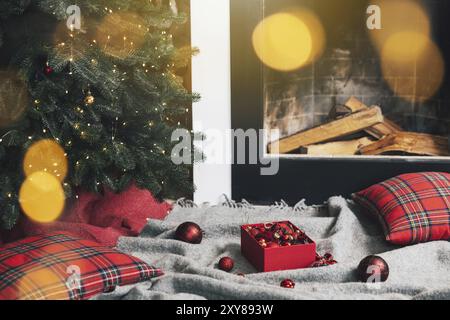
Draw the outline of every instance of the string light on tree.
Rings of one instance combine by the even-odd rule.
[[[95,98],[90,91],[89,91],[87,95],[84,100],[84,101],[86,105],[91,105],[95,102]]]

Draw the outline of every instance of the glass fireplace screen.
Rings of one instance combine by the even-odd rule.
[[[446,36],[449,25],[450,1],[440,0],[265,0],[263,4],[264,17],[254,29],[252,40],[254,50],[264,67],[264,127],[267,131],[267,148],[269,153],[283,155],[357,157],[402,156],[449,157],[450,109],[450,37]]]

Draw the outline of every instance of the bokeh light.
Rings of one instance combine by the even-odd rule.
[[[24,213],[32,220],[41,223],[48,223],[57,220],[64,210],[65,200],[65,194],[60,182],[55,176],[47,172],[39,171],[28,176],[22,185],[19,194],[19,202]]]
[[[94,40],[105,53],[111,56],[122,59],[131,55],[135,50],[140,48],[144,42],[147,31],[147,28],[144,20],[139,15],[128,12],[122,12],[120,13],[114,13],[107,15],[99,26]]]
[[[445,64],[441,52],[434,42],[428,37],[420,33],[408,32],[401,32],[395,34],[388,38],[383,47],[381,54],[381,61],[383,76],[389,86],[395,94],[405,99],[415,101],[424,101],[434,96],[441,86],[444,78],[445,68]]]
[[[373,4],[378,5],[381,10],[381,22],[382,20],[381,30],[371,30],[369,31],[376,47],[380,50],[382,50],[386,42],[392,35],[404,32],[408,32],[429,37],[431,30],[431,24],[429,16],[422,6],[416,0],[375,0]]]
[[[33,144],[27,151],[24,158],[23,165],[24,172],[27,177],[34,173],[41,171],[49,173],[55,176],[60,182],[64,181],[68,171],[68,164],[66,155],[64,150],[56,141],[49,139],[41,140]]]
[[[22,278],[17,282],[16,293],[16,297],[21,300],[40,300],[44,299],[59,300],[67,300],[70,298],[64,283],[57,274],[48,268],[43,268],[30,271],[24,274]],[[37,285],[41,290],[36,290]]]
[[[253,33],[252,40],[254,49],[257,55],[262,62],[269,67],[281,71],[292,71],[305,66],[313,62],[322,54],[325,44],[325,33],[322,25],[320,21],[314,13],[308,10],[300,8],[293,8],[288,10],[268,16],[258,24]]]
[[[28,105],[29,97],[27,88],[25,83],[16,72],[8,71],[0,71],[0,128],[5,128],[14,125],[17,121],[21,119]]]

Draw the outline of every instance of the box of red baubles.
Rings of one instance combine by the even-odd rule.
[[[308,268],[315,262],[316,256],[316,243],[311,239],[301,230],[289,221],[282,221],[260,224],[250,224],[241,226],[241,251],[243,255],[258,271],[263,272],[297,269]]]

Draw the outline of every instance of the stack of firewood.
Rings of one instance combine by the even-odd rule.
[[[368,107],[352,96],[345,104],[332,108],[329,115],[330,121],[317,127],[303,131],[269,144],[268,148],[270,152],[285,154],[299,153],[314,156],[330,156],[365,155],[369,156],[380,155],[405,155],[428,156],[450,156],[449,138],[427,134],[404,131],[400,126],[383,116],[381,108],[377,106]]]

